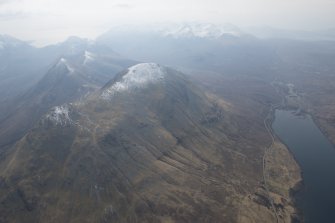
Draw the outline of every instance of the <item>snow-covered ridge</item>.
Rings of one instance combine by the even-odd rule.
[[[54,124],[63,126],[68,124],[72,124],[73,122],[69,116],[70,110],[68,105],[63,105],[61,106],[57,106],[52,108],[50,112],[46,115],[46,119],[50,121]]]
[[[228,24],[224,25],[204,24],[188,24],[184,25],[180,25],[179,27],[171,28],[162,33],[164,34],[162,35],[168,36],[175,37],[173,38],[188,37],[193,37],[206,38],[215,39],[227,34],[230,35],[238,37],[242,35],[242,32],[236,27],[232,25]]]
[[[142,88],[146,87],[149,83],[156,83],[161,81],[165,78],[165,73],[164,68],[157,64],[153,63],[141,63],[128,68],[128,72],[122,77],[120,81],[115,82],[112,86],[104,90],[101,96],[104,99],[110,99],[115,93],[120,92],[129,91],[138,88]]]

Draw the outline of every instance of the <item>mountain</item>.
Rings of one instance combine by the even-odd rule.
[[[3,117],[0,121],[1,125],[0,130],[0,147],[7,147],[23,136],[35,123],[40,117],[52,107],[61,104],[83,98],[89,93],[101,87],[117,73],[135,62],[124,58],[111,51],[107,54],[100,53],[99,47],[91,47],[87,47],[74,54],[59,58],[58,60],[38,82],[27,91],[7,103],[6,108],[7,112],[3,112]]]
[[[25,92],[39,81],[52,66],[56,62],[62,57],[77,57],[81,55],[85,56],[85,51],[87,51],[87,55],[91,52],[100,58],[96,61],[101,61],[100,68],[106,72],[118,72],[131,64],[124,58],[106,46],[102,46],[86,39],[75,37],[70,37],[65,41],[61,43],[40,48],[33,47],[28,43],[14,38],[7,35],[0,35],[0,76],[1,80],[0,85],[0,102],[3,103],[11,100],[17,96]],[[0,110],[5,109],[0,106]]]
[[[245,33],[233,25],[221,25],[207,24],[188,23],[184,24],[150,29],[141,29],[134,27],[124,27],[119,29],[115,28],[103,34],[96,39],[97,43],[108,46],[125,56],[131,58],[141,61],[150,61],[178,68],[218,72],[225,72],[234,75],[260,75],[264,76],[271,71],[267,68],[274,64],[277,58],[275,51],[263,42],[251,35]]]
[[[249,28],[248,31],[254,35],[260,38],[269,39],[285,39],[290,40],[311,41],[334,41],[335,39],[335,29],[319,30],[314,31],[298,30],[292,30],[282,29],[270,27],[252,27],[254,28]]]
[[[30,47],[28,46],[30,45],[25,42],[17,39],[8,35],[0,35],[0,48],[2,53],[6,50],[12,48],[19,48],[17,47],[21,46]]]
[[[217,39],[226,37],[230,36],[232,38],[236,37],[237,38],[247,34],[242,31],[237,27],[231,24],[217,25],[216,25],[209,23],[187,23],[181,25],[169,27],[161,30],[161,33],[166,36],[170,36],[176,38],[200,38]]]
[[[14,146],[10,149],[5,159],[0,164],[0,214],[2,222],[190,222],[237,222],[239,205],[236,201],[249,194],[253,194],[261,177],[263,147],[254,147],[252,151],[242,147],[247,144],[251,145],[255,143],[253,139],[242,138],[240,131],[241,127],[233,107],[222,100],[208,96],[181,73],[169,68],[152,63],[143,63],[131,67],[116,76],[101,89],[92,93],[83,100],[54,107]],[[238,137],[241,144],[237,146],[236,141]]]
[[[43,59],[38,56],[38,50],[27,43],[14,38],[7,35],[0,35],[0,76],[1,80],[0,85],[0,102],[4,102],[5,100],[10,99],[22,92],[28,89],[39,77],[43,70],[47,65]]]
[[[266,127],[272,105],[286,103],[287,86],[294,86],[315,111],[326,131],[333,134],[333,116],[328,112],[332,97],[333,42],[323,41],[317,43],[288,40],[261,40],[249,35],[231,35],[228,28],[221,32],[217,26],[188,24],[179,28],[151,31],[145,30],[111,31],[94,41],[73,37],[61,43],[41,48],[35,48],[26,43],[18,44],[3,44],[3,63],[12,65],[4,73],[3,91],[11,98],[0,97],[6,103],[0,103],[0,222],[240,222],[296,222],[295,206],[290,193],[301,179],[298,166],[285,146],[277,138],[270,148],[272,141]],[[121,55],[144,61],[160,62],[188,71],[188,76],[170,68],[153,63],[140,64]],[[18,69],[14,76],[8,70]]]

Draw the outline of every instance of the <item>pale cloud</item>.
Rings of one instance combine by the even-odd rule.
[[[116,8],[128,9],[131,9],[133,7],[129,4],[120,3],[116,4],[113,6]]]
[[[11,2],[11,0],[0,0],[0,5],[2,5],[7,4]],[[15,1],[16,0],[14,0],[14,1]]]
[[[17,20],[24,19],[28,17],[29,17],[29,15],[25,13],[19,12],[2,12],[4,13],[0,13],[0,20],[8,21],[9,20]]]

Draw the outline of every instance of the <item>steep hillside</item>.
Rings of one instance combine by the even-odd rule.
[[[122,58],[121,56],[101,53],[95,48],[92,52],[85,50],[78,54],[62,57],[50,68],[43,78],[27,91],[6,104],[6,112],[3,111],[3,117],[0,121],[0,148],[5,147],[14,143],[24,135],[48,109],[54,106],[84,98],[91,92],[101,87],[112,78],[120,71],[126,67],[136,62]]]
[[[206,222],[237,221],[238,211],[238,200],[258,186],[261,175],[261,161],[262,149],[253,148],[253,152],[234,147],[234,141],[240,137],[238,124],[231,113],[234,108],[222,101],[212,101],[181,74],[173,70],[154,64],[139,64],[120,74],[99,91],[90,96],[86,101],[55,107],[40,121],[38,125],[13,147],[9,156],[1,165],[1,205],[0,210],[3,221],[15,222],[55,222]],[[248,143],[252,143],[247,139],[241,139]]]

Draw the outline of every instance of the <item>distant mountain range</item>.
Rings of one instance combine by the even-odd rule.
[[[316,31],[294,30],[281,29],[269,27],[254,27],[252,28],[248,28],[247,31],[260,38],[269,39],[273,38],[278,39],[289,39],[293,40],[312,41],[326,41],[324,40],[333,41],[335,40],[335,28]]]

